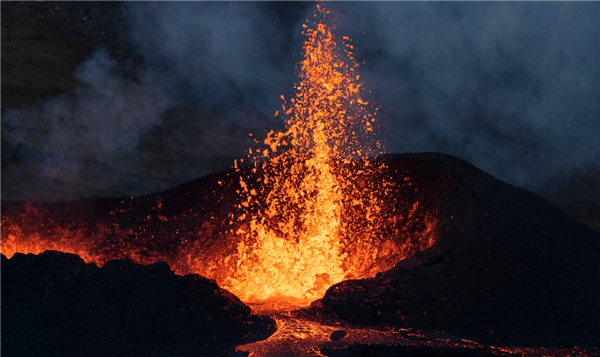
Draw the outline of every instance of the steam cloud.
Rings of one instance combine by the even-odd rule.
[[[362,55],[369,63],[365,70],[383,107],[389,109],[388,120],[393,151],[438,151],[453,154],[465,159],[495,176],[518,186],[534,190],[558,200],[574,200],[600,203],[600,186],[596,178],[600,173],[600,7],[596,4],[551,3],[542,5],[533,3],[382,3],[373,4],[345,4],[346,20],[354,38],[364,38],[359,46]],[[558,192],[561,186],[579,185],[579,191]],[[368,33],[361,37],[362,28]]]
[[[3,156],[17,154],[27,160],[3,171],[3,199],[20,198],[66,199],[80,196],[141,194],[162,189],[227,166],[233,157],[241,157],[249,145],[248,132],[259,133],[283,125],[271,116],[279,107],[279,95],[290,92],[301,47],[300,22],[312,15],[314,4],[226,2],[222,3],[128,3],[123,6],[123,16],[128,20],[123,35],[143,64],[117,63],[105,50],[94,54],[75,73],[81,85],[74,93],[51,99],[44,107],[8,111],[3,117],[3,135],[19,145],[15,153],[3,151]],[[557,200],[600,204],[600,188],[595,178],[600,174],[600,3],[512,3],[344,2],[335,4],[343,14],[340,31],[355,39],[364,80],[381,107],[388,131],[388,152],[439,151],[459,156],[499,178]],[[43,181],[30,178],[38,170]]]

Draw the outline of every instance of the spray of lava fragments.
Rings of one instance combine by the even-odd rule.
[[[112,259],[128,259],[145,265],[164,260],[179,274],[195,273],[211,278],[257,309],[276,310],[305,305],[322,296],[330,286],[343,280],[369,277],[391,268],[402,258],[431,246],[435,240],[436,220],[434,203],[413,201],[411,192],[418,190],[403,174],[390,172],[383,160],[374,159],[384,151],[376,136],[377,128],[372,107],[362,96],[364,92],[353,53],[354,48],[349,38],[338,36],[335,18],[328,8],[319,4],[313,20],[304,25],[303,59],[299,68],[299,80],[294,89],[294,94],[276,114],[285,119],[286,130],[271,133],[248,152],[247,166],[235,164],[235,170],[212,175],[158,194],[125,199],[91,199],[60,203],[26,202],[2,205],[2,253],[9,257],[16,253],[40,253],[46,250],[57,250],[78,255],[86,261],[101,265]]]
[[[278,296],[290,298],[313,300],[323,295],[326,289],[352,275],[361,276],[365,274],[361,266],[351,265],[343,246],[343,237],[348,226],[348,201],[359,196],[359,191],[366,189],[358,185],[353,173],[369,171],[374,162],[368,161],[373,155],[382,153],[382,145],[375,138],[374,119],[368,103],[361,98],[362,87],[350,39],[337,35],[335,19],[330,10],[318,4],[314,22],[303,25],[305,40],[303,48],[304,58],[300,65],[300,80],[295,86],[295,96],[287,101],[281,96],[284,103],[276,115],[284,116],[287,125],[285,131],[269,133],[261,148],[248,151],[254,166],[260,166],[263,193],[249,188],[244,177],[240,178],[242,200],[240,206],[242,214],[235,218],[248,223],[234,232],[242,236],[238,249],[238,265],[228,288],[245,300],[262,300]],[[373,217],[380,209],[375,195],[368,200],[355,200],[354,205],[367,205],[361,209],[367,214],[362,217],[366,225],[377,223]]]

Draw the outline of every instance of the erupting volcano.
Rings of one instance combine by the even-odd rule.
[[[257,146],[248,150],[248,166],[236,161],[234,172],[227,172],[227,180],[218,180],[219,192],[213,191],[218,201],[227,202],[226,210],[210,215],[210,230],[203,218],[192,222],[194,233],[179,228],[161,233],[150,225],[165,223],[171,225],[185,217],[160,215],[163,205],[161,198],[153,208],[154,213],[144,216],[149,225],[137,227],[112,221],[127,213],[128,208],[111,206],[109,223],[83,223],[75,216],[63,223],[54,221],[29,227],[6,217],[3,221],[2,253],[10,257],[14,252],[37,253],[51,249],[77,254],[87,260],[101,265],[109,259],[126,258],[142,264],[165,260],[180,273],[198,273],[213,279],[248,303],[255,303],[257,308],[274,309],[306,305],[323,295],[330,286],[345,279],[365,278],[390,268],[408,253],[428,248],[434,241],[432,234],[433,220],[428,220],[423,233],[424,240],[408,237],[395,238],[407,223],[388,222],[396,198],[387,197],[394,184],[385,173],[386,163],[373,158],[385,152],[376,135],[380,130],[374,116],[377,109],[364,99],[364,90],[353,53],[354,47],[349,38],[338,34],[335,16],[324,4],[318,4],[313,21],[303,25],[305,40],[294,97],[282,103],[282,109],[274,114],[285,118],[286,130],[269,132],[263,142],[255,141]],[[238,199],[222,197],[234,189]],[[215,242],[207,247],[196,242],[208,239]],[[137,199],[120,200],[120,205],[133,204]],[[35,214],[36,207],[27,208],[27,215]],[[416,202],[408,208],[414,212],[420,203]]]
[[[255,356],[319,355],[393,355],[403,352],[503,356],[600,354],[599,236],[536,195],[498,180],[462,160],[445,154],[386,154],[378,135],[384,130],[376,119],[377,110],[361,80],[353,42],[339,33],[337,20],[328,4],[318,3],[313,19],[303,25],[304,45],[294,92],[274,115],[284,119],[285,129],[268,133],[230,168],[155,194],[123,198],[97,198],[49,203],[34,201],[2,202],[2,245],[3,349],[19,355],[25,338],[33,340],[28,350],[33,355],[63,356],[64,335],[76,336],[66,355],[152,354],[156,351],[216,355],[231,353],[237,346]],[[37,333],[37,329],[53,331],[49,335]]]
[[[376,193],[386,191],[386,181],[380,182],[374,187],[359,186],[357,171],[366,174],[383,165],[370,160],[374,155],[383,153],[382,145],[375,136],[375,120],[362,96],[363,88],[353,55],[353,46],[347,37],[342,38],[337,32],[334,16],[326,6],[318,5],[314,23],[305,26],[304,58],[300,68],[300,81],[295,87],[295,96],[283,104],[280,112],[286,119],[286,131],[268,133],[263,146],[248,151],[253,164],[252,174],[258,177],[240,177],[242,202],[238,207],[243,213],[234,216],[234,220],[244,222],[234,232],[242,237],[239,244],[236,270],[226,287],[247,301],[284,297],[306,300],[320,298],[328,287],[348,277],[363,277],[371,272],[368,266],[375,264],[378,256],[369,242],[373,237],[366,236],[361,250],[356,248],[346,235],[351,221],[361,221],[366,231],[371,232],[380,221],[377,217],[382,209]],[[250,188],[246,182],[254,179],[262,184],[257,188]],[[348,256],[363,256],[364,264],[358,264]]]

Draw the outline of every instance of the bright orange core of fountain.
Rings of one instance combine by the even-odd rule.
[[[242,236],[238,248],[238,266],[226,287],[246,301],[257,301],[275,298],[295,299],[297,303],[307,302],[322,296],[328,287],[350,276],[365,276],[364,264],[351,264],[344,246],[349,220],[364,219],[364,229],[377,222],[373,217],[380,209],[374,195],[366,200],[357,200],[358,196],[370,196],[357,182],[356,172],[367,173],[375,163],[368,159],[384,150],[374,134],[375,120],[366,101],[361,98],[362,87],[350,39],[338,36],[334,17],[329,9],[319,4],[313,22],[303,25],[305,40],[303,48],[304,58],[300,65],[300,80],[295,86],[295,95],[287,102],[282,94],[282,109],[274,114],[285,116],[286,131],[269,133],[263,144],[248,152],[255,169],[260,166],[262,175],[258,181],[263,183],[258,191],[248,186],[246,177],[240,177],[241,214],[234,219],[244,223],[232,233]],[[348,217],[347,205],[367,205],[362,210],[366,215],[362,217]],[[372,256],[366,248],[360,258],[369,260]]]

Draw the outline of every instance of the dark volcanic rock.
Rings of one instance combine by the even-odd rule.
[[[551,346],[600,346],[600,236],[589,228],[577,222],[539,196],[497,180],[466,162],[450,156],[436,154],[386,155],[390,170],[398,170],[415,160],[432,162],[435,166],[421,166],[422,170],[441,169],[458,183],[452,192],[444,193],[439,206],[438,240],[432,247],[398,263],[394,268],[372,279],[345,281],[330,288],[323,299],[313,308],[331,312],[354,323],[414,327],[423,329],[440,330],[489,343],[508,345]],[[412,200],[421,201],[441,200],[437,188],[441,179],[437,175],[429,178],[429,189],[416,193]]]
[[[381,248],[386,244],[398,246],[410,257],[397,264],[398,255],[377,256],[394,268],[372,279],[347,281],[332,287],[319,304],[325,313],[334,313],[354,323],[413,327],[423,329],[438,330],[490,343],[514,345],[565,345],[600,346],[600,236],[535,194],[503,183],[462,160],[441,154],[384,155],[385,168],[373,176],[358,178],[361,184],[374,186],[381,181],[390,181],[394,191],[390,193],[380,215],[385,224],[374,234],[381,239]],[[246,167],[239,173],[232,170],[212,174],[157,194],[126,198],[83,199],[69,202],[2,202],[2,249],[8,253],[13,245],[19,249],[23,241],[44,247],[66,248],[101,264],[110,259],[129,259],[147,263],[165,260],[179,273],[198,271],[195,262],[213,262],[216,269],[203,273],[219,281],[236,261],[225,257],[237,250],[237,236],[226,233],[239,227],[229,224],[238,204],[239,176],[248,177],[250,170]],[[344,247],[359,244],[373,235],[357,225],[348,227]],[[352,263],[365,261],[364,257],[348,255],[347,260]],[[429,240],[437,240],[432,247],[425,250]],[[246,182],[251,187],[256,184],[251,176]]]
[[[337,341],[342,339],[346,337],[348,334],[346,331],[342,330],[335,330],[337,331],[333,331],[330,335],[330,339],[333,341]]]
[[[419,346],[405,346],[374,344],[369,345],[361,344],[354,344],[343,347],[331,348],[327,347],[320,350],[321,354],[325,356],[336,357],[388,357],[392,356],[413,357],[491,357],[498,356],[486,348],[450,348]],[[512,354],[506,353],[502,356],[512,356]]]
[[[128,261],[110,261],[102,268],[86,263],[76,255],[48,251],[37,256],[16,254],[10,259],[2,258],[2,353],[7,356],[114,356],[143,355],[154,356],[179,354],[200,355],[220,355],[245,339],[249,334],[266,336],[274,329],[274,322],[270,318],[251,315],[249,308],[228,292],[218,287],[215,282],[197,275],[176,276],[168,265],[161,262],[146,266],[135,264]]]

